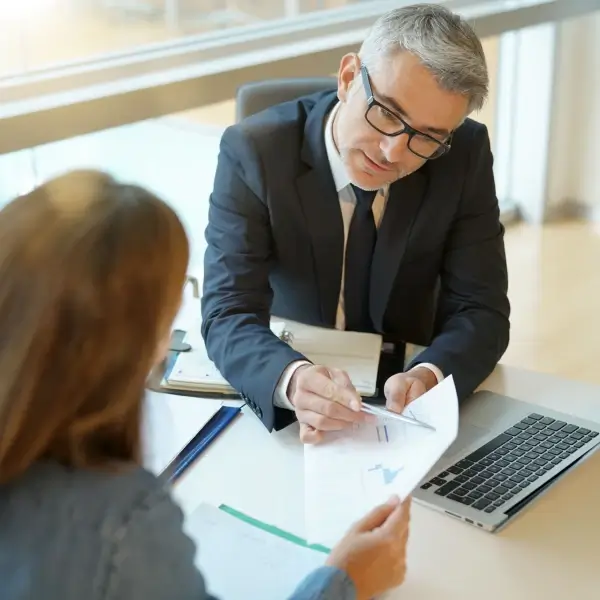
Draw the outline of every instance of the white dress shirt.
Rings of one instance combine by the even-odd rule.
[[[336,104],[329,116],[326,123],[324,134],[327,155],[334,182],[339,198],[344,230],[344,261],[349,228],[356,204],[356,200],[346,168],[334,142],[333,133],[333,123],[339,104]],[[312,363],[305,361],[295,361],[288,366],[282,375],[275,392],[274,403],[277,406],[294,410],[293,406],[288,399],[287,392],[292,375],[300,365]],[[379,228],[384,212],[388,195],[388,186],[378,191],[373,203],[372,209],[376,227]],[[339,330],[345,330],[344,291],[344,282],[345,264],[342,266],[342,278],[336,316],[335,328]],[[444,376],[439,368],[429,363],[420,363],[419,366],[430,369],[436,376],[438,383],[442,380]]]

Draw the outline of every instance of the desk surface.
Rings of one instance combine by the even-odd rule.
[[[415,600],[441,598],[445,600],[472,598],[530,600],[595,597],[600,589],[600,568],[597,564],[600,545],[600,454],[596,454],[567,476],[499,534],[489,534],[413,503],[409,549],[409,572],[405,585],[394,594],[394,598]],[[245,409],[243,414],[182,479],[175,489],[175,496],[188,515],[200,502],[225,503],[254,517],[303,536],[303,453],[295,425],[274,434],[269,433],[251,411]],[[557,410],[568,408],[575,414],[600,422],[600,387],[500,366],[481,387],[539,404]],[[189,402],[215,402],[190,397]]]

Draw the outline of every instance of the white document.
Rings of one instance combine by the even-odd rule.
[[[196,565],[206,579],[208,593],[224,600],[283,600],[289,597],[303,578],[313,570],[323,565],[326,558],[325,554],[300,546],[238,519],[211,505],[201,504],[186,522],[185,529],[198,545]]]
[[[380,419],[378,424],[361,425],[351,430],[328,434],[324,441],[316,446],[305,445],[305,520],[308,541],[330,547],[338,541],[350,526],[378,504],[384,502],[394,493],[403,499],[407,498],[457,437],[459,416],[458,401],[453,379],[450,375],[427,393],[410,404],[403,413],[433,426],[436,432],[388,418]]]
[[[177,455],[221,407],[223,402],[183,396],[170,396],[163,394],[149,393],[145,400],[142,430],[143,464],[152,473],[159,475]]]

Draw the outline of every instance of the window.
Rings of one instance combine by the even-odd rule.
[[[167,201],[178,213],[184,222],[192,243],[191,264],[201,264],[203,251],[203,234],[206,221],[208,197],[211,191],[216,165],[221,128],[188,122],[176,117],[165,117],[102,131],[0,156],[0,206],[17,195],[29,191],[36,185],[54,176],[75,168],[92,168],[102,170],[120,179],[136,183],[148,188]]]
[[[227,4],[214,0],[24,0],[1,3],[0,16],[9,25],[0,39],[0,174],[0,201],[11,197],[60,170],[83,166],[130,170],[141,184],[147,184],[143,177],[156,177],[151,168],[170,156],[145,141],[162,135],[167,146],[177,145],[195,121],[223,127],[233,120],[232,99],[238,86],[247,81],[273,77],[328,75],[337,69],[341,54],[357,48],[366,28],[383,12],[411,0],[323,0],[236,0],[235,9],[261,17],[249,24],[210,19],[211,27],[200,30],[196,14],[217,14]],[[497,77],[498,66],[504,74],[513,69],[512,61],[505,59],[501,33],[525,26],[585,14],[591,10],[588,0],[518,0],[509,2],[485,0],[447,0],[447,4],[470,18],[484,40],[492,81],[490,98],[483,111],[473,117],[487,124],[495,154],[501,204],[515,197],[510,157],[517,142],[512,110],[515,97],[523,101],[516,78]],[[124,153],[119,145],[149,152],[145,171],[138,159],[139,152]],[[103,30],[95,43],[84,19]],[[551,59],[547,48],[534,54],[542,63]],[[218,117],[208,116],[218,102],[222,108]],[[178,166],[166,167],[165,173],[173,174]],[[175,112],[179,134],[173,126]],[[546,88],[541,93],[550,102]],[[115,146],[115,151],[99,151]]]
[[[267,25],[275,21],[290,20],[309,13],[320,11],[342,10],[362,0],[20,0],[2,2],[0,6],[0,19],[3,24],[3,38],[0,42],[0,76],[38,70],[63,63],[96,59],[103,55],[119,53],[177,41],[183,38],[198,38],[209,35],[225,38],[232,30],[252,26]]]

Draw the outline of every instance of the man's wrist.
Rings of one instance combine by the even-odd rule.
[[[438,377],[436,373],[431,369],[425,366],[418,365],[409,370],[409,374],[413,375],[422,381],[428,391],[434,387],[438,384]]]
[[[290,379],[288,386],[286,395],[288,400],[293,407],[294,405],[293,399],[297,386],[297,378],[300,372],[304,369],[312,365],[312,363],[307,362],[303,362],[296,367]]]
[[[290,401],[288,393],[294,373],[301,366],[305,364],[311,364],[303,360],[298,360],[289,364],[284,371],[276,387],[273,398],[273,402],[275,406],[289,410],[294,410],[294,407]]]

